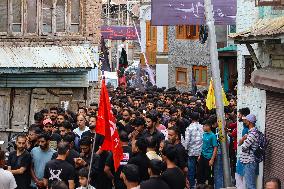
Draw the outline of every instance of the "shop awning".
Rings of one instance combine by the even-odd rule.
[[[265,67],[265,68],[260,69],[253,71],[252,75],[251,76],[251,81],[253,85],[254,86],[258,88],[271,91],[280,92],[284,93],[284,68]]]

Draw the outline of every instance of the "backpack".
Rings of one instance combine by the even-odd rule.
[[[257,147],[255,151],[253,152],[255,157],[255,162],[258,163],[262,162],[264,160],[265,152],[269,142],[268,140],[263,133],[258,130],[256,130],[256,133],[258,137],[256,138],[258,139],[257,142]]]

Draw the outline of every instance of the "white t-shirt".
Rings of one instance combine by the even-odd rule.
[[[15,189],[17,186],[15,179],[12,173],[1,168],[0,169],[0,189]]]
[[[73,130],[73,132],[79,136],[81,139],[81,137],[84,132],[89,130],[89,126],[88,128],[86,125],[84,130],[80,130],[79,127]]]

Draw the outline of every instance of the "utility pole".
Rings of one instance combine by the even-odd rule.
[[[224,105],[222,95],[222,88],[221,83],[219,63],[218,57],[215,28],[213,13],[213,7],[211,1],[212,0],[204,0],[205,14],[208,30],[209,43],[210,57],[211,66],[213,81],[215,95],[216,109],[218,121],[219,129],[221,133],[221,139],[220,139],[222,151],[222,155],[224,182],[224,186],[225,188],[230,187],[232,186],[231,175],[229,160],[227,145],[227,135],[225,129],[225,128]]]

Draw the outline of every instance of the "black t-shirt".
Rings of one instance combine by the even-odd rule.
[[[175,162],[178,167],[183,170],[186,166],[187,168],[187,155],[186,151],[184,147],[181,143],[177,144],[175,146],[177,154],[176,158],[176,162]]]
[[[159,146],[159,145],[161,142],[161,141],[165,139],[165,137],[163,133],[156,129],[154,131],[152,134],[146,129],[144,133],[143,134],[144,137],[146,138],[151,137],[155,138],[155,139],[157,142],[157,149],[155,150],[158,150]]]
[[[72,165],[74,168],[75,166],[74,158],[79,158],[80,156],[80,155],[76,150],[72,149],[70,149],[67,158],[66,156],[66,161]],[[56,152],[55,152],[52,157],[52,159],[56,159],[58,157],[58,153]]]
[[[100,134],[97,133],[96,136],[95,147],[95,151],[96,153],[101,145],[102,147],[102,145],[104,141],[104,136]],[[89,137],[93,139],[94,137],[94,133],[89,130],[87,131],[86,131],[82,134],[81,139],[85,137]]]
[[[123,160],[120,162],[120,166],[119,166],[117,171],[115,173],[114,168],[113,154],[110,152],[107,158],[106,162],[106,166],[110,167],[112,172],[114,176],[114,182],[115,188],[122,189],[126,189],[126,187],[123,181],[120,177],[120,175],[124,165],[126,165],[131,157],[132,157],[132,152],[131,147],[127,146],[123,146]]]
[[[150,161],[146,155],[146,154],[141,153],[138,153],[134,154],[132,158],[131,157],[128,163],[129,164],[134,164],[138,166],[139,170],[140,180],[143,181],[149,179],[148,169]]]
[[[69,185],[68,180],[74,180],[75,174],[75,170],[72,166],[72,165],[67,162],[68,161],[55,159],[48,162],[45,167],[44,174],[44,178],[48,180],[48,186],[50,187],[53,182],[56,181],[60,181],[60,180],[65,182],[68,187]]]
[[[24,189],[29,188],[29,187],[31,183],[30,169],[31,161],[31,156],[29,152],[27,151],[25,151],[19,156],[18,157],[16,151],[13,152],[11,152],[8,158],[8,160],[7,165],[12,167],[11,168],[12,170],[16,170],[22,167],[25,167],[26,169],[23,174],[14,175],[17,185],[17,189]]]
[[[140,183],[140,189],[170,189],[169,185],[163,180],[159,177],[152,177],[148,180],[144,181]]]
[[[186,185],[185,181],[185,177],[183,173],[180,169],[181,168],[176,167],[174,168],[168,168],[161,176],[164,181],[169,185],[171,189],[184,189]]]

